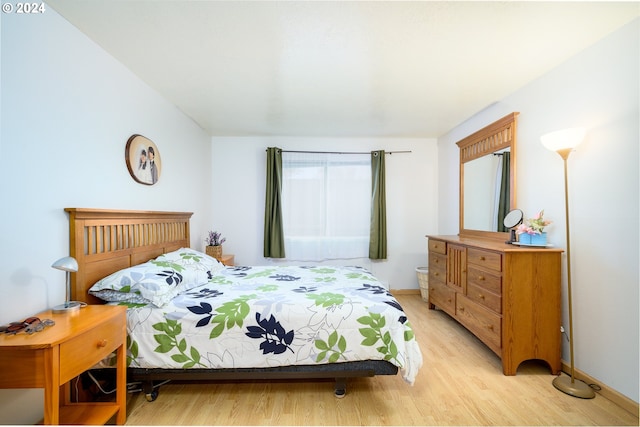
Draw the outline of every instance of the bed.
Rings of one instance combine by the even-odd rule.
[[[225,266],[207,255],[190,248],[189,212],[136,211],[66,208],[69,215],[70,253],[78,262],[78,272],[72,275],[72,299],[95,304],[127,304],[128,383],[140,383],[147,400],[154,401],[158,394],[158,384],[168,380],[198,380],[335,379],[334,392],[337,397],[345,396],[348,378],[381,375],[401,375],[411,385],[422,363],[422,357],[409,322],[397,301],[369,271],[358,267],[296,266]],[[138,280],[143,277],[155,277],[159,280]]]

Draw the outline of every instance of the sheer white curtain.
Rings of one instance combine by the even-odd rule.
[[[283,174],[282,196],[285,251],[287,259],[301,261],[319,261],[333,259],[366,258],[368,253],[371,201],[371,163],[369,154],[343,154],[282,152]]]
[[[501,188],[503,168],[503,164],[501,160],[501,156],[492,156],[498,159],[496,167],[496,171],[494,181],[494,196],[492,210],[492,219],[491,226],[490,230],[497,231],[499,230],[499,224],[500,202]]]

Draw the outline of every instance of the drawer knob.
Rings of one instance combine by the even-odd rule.
[[[485,279],[485,277],[481,275],[480,275],[476,278],[479,280],[484,281]]]
[[[485,296],[482,294],[478,294],[478,297],[483,300],[485,299]]]
[[[465,308],[463,307],[459,307],[459,310],[462,312],[466,311],[465,310]]]
[[[107,343],[107,340],[105,339],[103,339],[99,341],[98,340],[97,347],[102,348],[106,347]]]
[[[488,325],[487,324],[487,328],[492,331],[494,330],[494,328],[492,324]]]
[[[485,257],[484,256],[480,256],[480,260],[483,261],[485,260]]]

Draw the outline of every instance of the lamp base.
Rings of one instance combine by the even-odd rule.
[[[77,310],[79,310],[82,305],[81,303],[74,301],[69,301],[59,305],[53,307],[52,309],[53,313],[58,314],[69,313],[74,312]]]
[[[587,384],[582,381],[573,379],[573,381],[571,376],[558,376],[552,382],[555,388],[571,396],[586,399],[591,399],[595,397],[595,393],[593,389]]]

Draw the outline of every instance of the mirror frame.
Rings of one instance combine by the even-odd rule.
[[[479,237],[509,240],[509,232],[500,232],[465,229],[464,224],[464,165],[468,162],[504,149],[509,148],[511,153],[510,158],[510,211],[516,208],[516,152],[517,118],[520,112],[513,112],[478,131],[457,142],[460,152],[459,213],[459,237]]]

